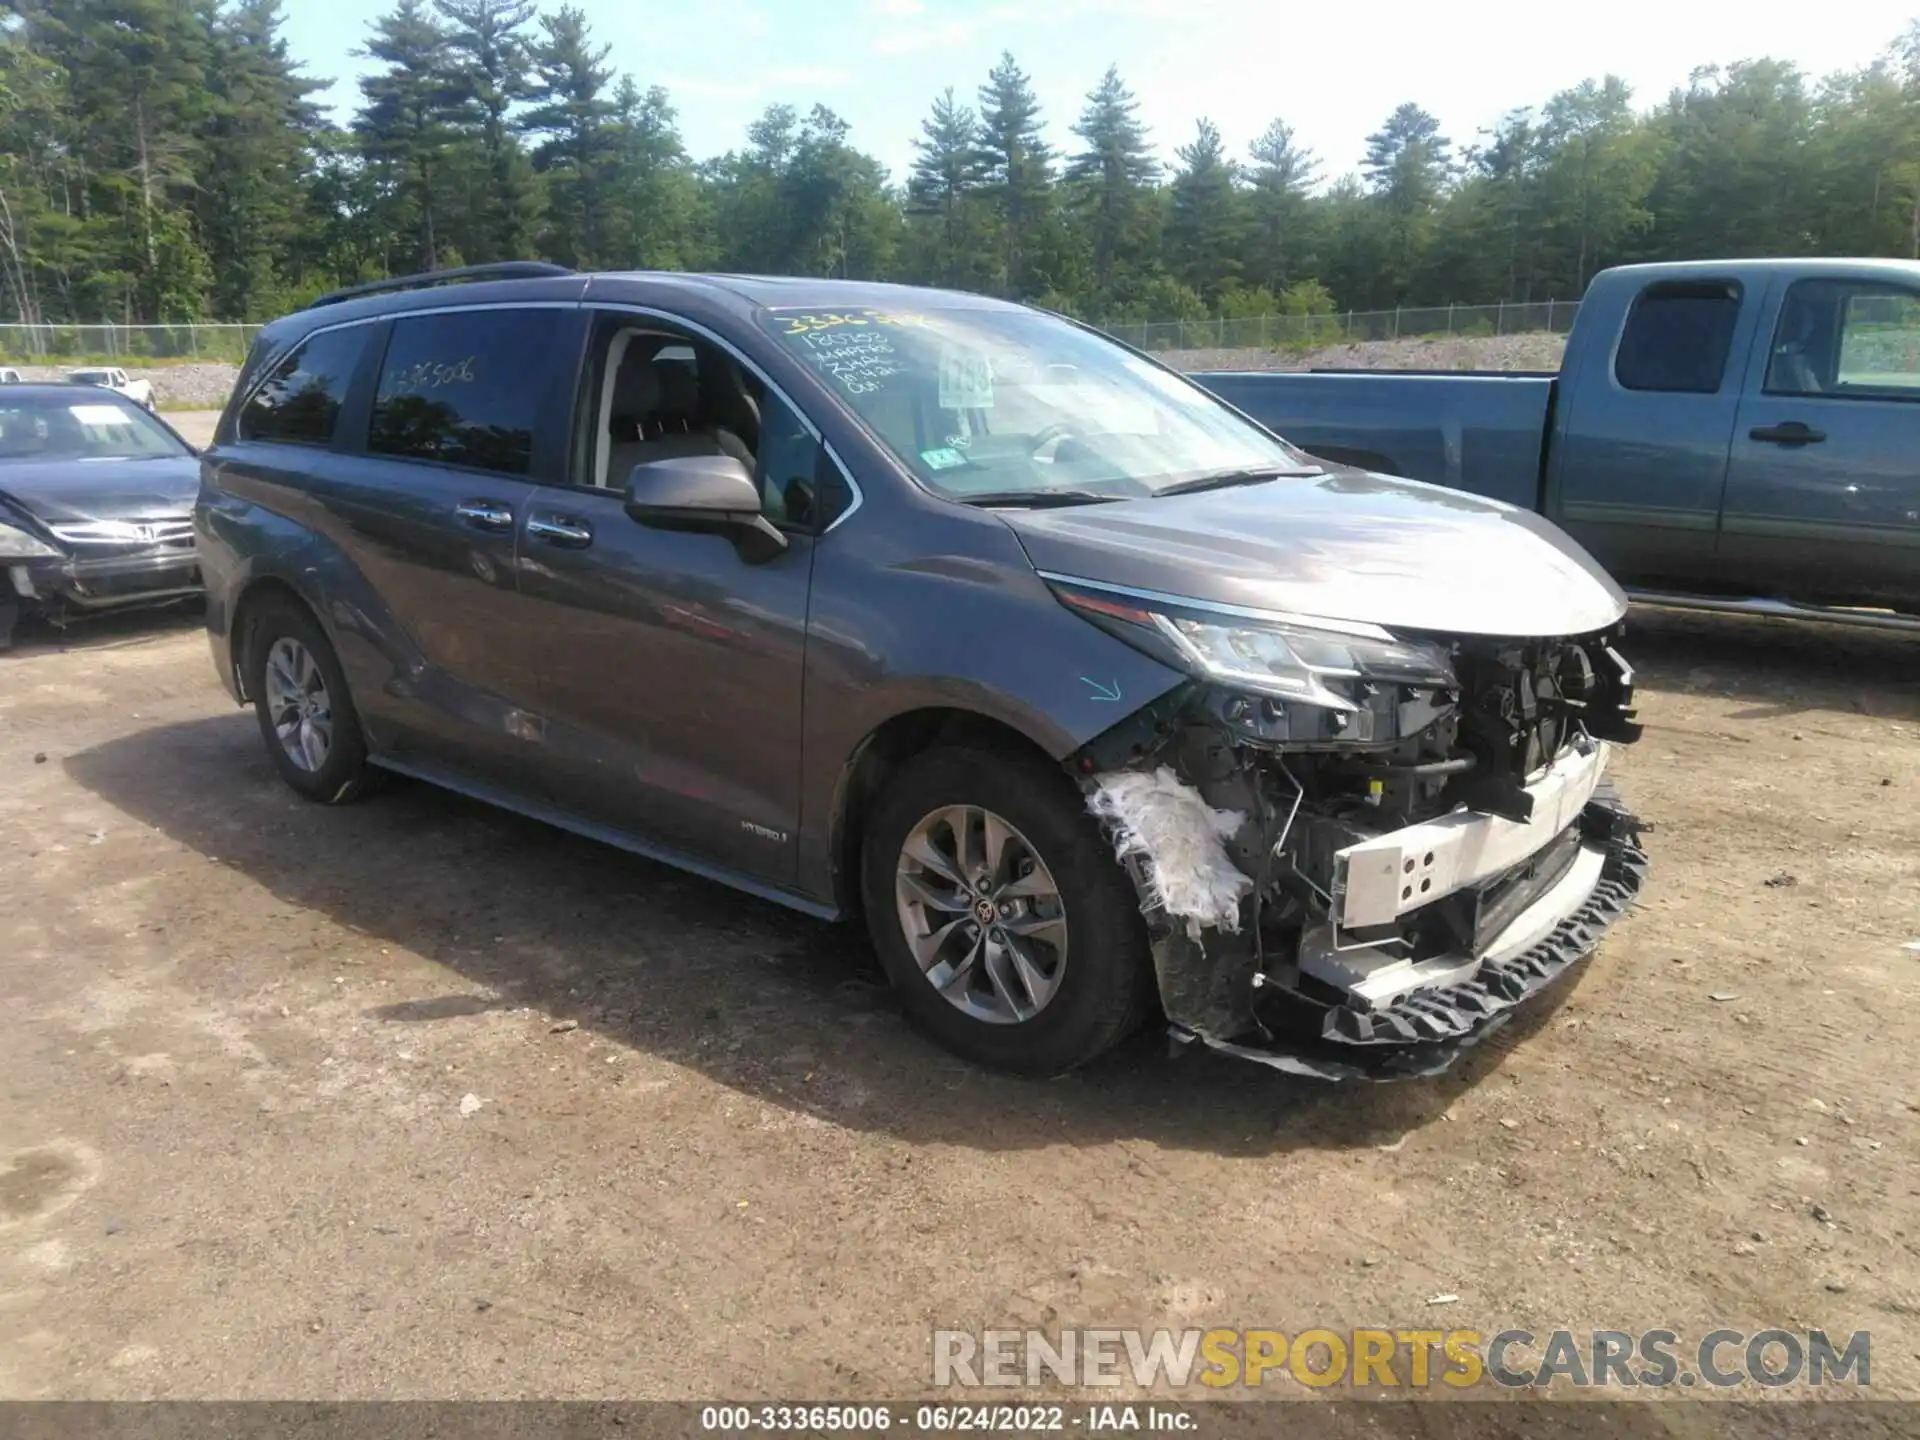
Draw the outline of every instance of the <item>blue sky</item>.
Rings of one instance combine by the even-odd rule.
[[[1662,98],[1696,66],[1767,54],[1792,59],[1815,76],[1870,61],[1920,13],[1920,0],[1840,0],[1820,6],[1759,0],[1735,10],[1697,0],[1616,0],[1605,6],[1570,6],[1550,0],[1484,0],[1471,4],[1361,0],[1305,5],[1286,0],[791,0],[577,0],[620,69],[672,92],[690,151],[702,157],[740,145],[747,123],[771,102],[828,103],[852,124],[854,141],[902,173],[913,157],[911,142],[933,98],[948,85],[969,100],[1002,50],[1011,50],[1034,79],[1057,146],[1072,144],[1067,127],[1108,63],[1118,63],[1164,153],[1190,137],[1197,116],[1212,117],[1237,155],[1277,115],[1322,156],[1329,179],[1358,165],[1366,137],[1396,103],[1412,99],[1435,113],[1458,145],[1511,109],[1608,70],[1627,78],[1643,106]],[[287,39],[309,74],[337,82],[325,96],[346,120],[359,97],[352,79],[366,63],[352,54],[389,0],[287,0]]]

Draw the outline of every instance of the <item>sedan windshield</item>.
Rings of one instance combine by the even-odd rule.
[[[859,307],[850,310],[772,309],[761,321],[783,346],[816,374],[925,485],[956,500],[990,504],[1050,503],[1052,492],[1067,490],[1078,503],[1152,495],[1176,486],[1193,488],[1215,476],[1271,475],[1313,469],[1312,460],[1232,412],[1196,386],[1099,335],[1047,314],[1013,309],[953,308],[898,311]]]
[[[190,453],[181,441],[141,409],[112,396],[10,396],[0,397],[0,462],[24,460],[92,460],[176,457]]]

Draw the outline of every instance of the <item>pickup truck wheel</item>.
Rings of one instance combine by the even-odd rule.
[[[304,798],[327,804],[351,803],[372,789],[380,773],[368,764],[365,742],[338,660],[324,633],[309,613],[291,602],[275,600],[253,617],[248,640],[248,687],[269,757],[285,782]]]
[[[988,751],[956,748],[931,751],[910,763],[883,792],[867,827],[862,857],[862,901],[873,942],[912,1022],[952,1051],[991,1068],[1042,1076],[1061,1073],[1096,1057],[1140,1024],[1151,1002],[1151,963],[1137,897],[1073,785],[1051,765]]]

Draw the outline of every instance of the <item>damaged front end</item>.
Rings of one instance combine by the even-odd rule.
[[[1610,744],[1633,742],[1632,673],[1615,648],[1620,629],[1556,637],[1446,635],[1206,606],[1055,578],[1056,594],[1083,616],[1194,678],[1088,744],[1073,760],[1083,787],[1143,898],[1162,1001],[1174,1036],[1312,1077],[1387,1079],[1437,1073],[1588,954],[1633,900],[1647,867],[1635,820],[1602,777]]]

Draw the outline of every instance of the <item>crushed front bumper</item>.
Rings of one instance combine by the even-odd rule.
[[[8,562],[0,589],[0,601],[10,601],[43,614],[57,623],[73,613],[86,613],[187,599],[203,593],[198,560],[190,544],[158,546],[131,554],[80,558],[65,557]]]
[[[1162,997],[1176,1044],[1196,1043],[1290,1073],[1325,1080],[1390,1080],[1437,1074],[1510,1020],[1516,1010],[1572,970],[1631,906],[1647,871],[1647,857],[1639,842],[1640,823],[1604,783],[1598,783],[1567,827],[1518,863],[1522,865],[1560,840],[1562,853],[1522,898],[1524,902],[1470,958],[1448,957],[1401,969],[1425,973],[1393,975],[1391,965],[1350,978],[1342,1000],[1273,983],[1254,937],[1206,931],[1198,942],[1180,927],[1150,923]],[[1370,993],[1366,980],[1378,977],[1385,981]],[[1366,955],[1365,947],[1348,947],[1344,953]]]

